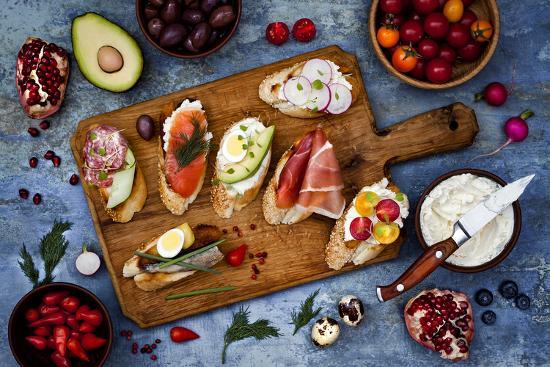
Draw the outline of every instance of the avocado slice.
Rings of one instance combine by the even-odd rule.
[[[272,125],[264,130],[259,134],[255,138],[250,145],[246,157],[240,162],[231,164],[224,167],[224,170],[218,173],[219,179],[222,182],[229,184],[236,183],[254,175],[261,165],[262,162],[270,148],[274,133],[275,127]]]
[[[72,24],[72,37],[73,51],[80,70],[87,80],[97,87],[114,92],[122,92],[131,88],[137,81],[142,73],[143,65],[143,59],[141,50],[134,38],[118,25],[95,13],[86,13],[73,19]],[[120,70],[113,72],[106,72],[100,66],[98,59],[98,52],[104,46],[109,46],[115,49],[122,58],[122,64]]]
[[[107,204],[107,208],[113,208],[126,200],[130,195],[132,190],[136,166],[135,162],[135,158],[132,151],[128,148],[125,159],[125,168],[113,174],[113,182],[109,189],[109,198]]]

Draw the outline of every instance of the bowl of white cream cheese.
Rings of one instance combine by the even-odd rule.
[[[451,237],[454,223],[489,195],[504,186],[506,182],[497,176],[487,171],[475,169],[460,169],[448,173],[438,178],[428,186],[422,195],[416,209],[416,232],[420,243],[424,249],[447,238]],[[450,270],[461,272],[477,272],[486,270],[495,266],[505,258],[516,244],[521,228],[521,213],[518,201],[507,208],[449,257],[442,266]]]

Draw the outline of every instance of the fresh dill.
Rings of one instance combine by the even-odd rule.
[[[312,319],[318,315],[321,310],[321,307],[317,308],[317,310],[313,310],[314,299],[319,294],[319,289],[318,289],[307,297],[305,301],[301,303],[300,310],[298,313],[294,309],[291,314],[292,322],[295,326],[293,334],[294,336],[298,331],[298,330],[309,323]]]
[[[207,133],[206,128],[201,128],[199,120],[193,115],[192,120],[194,128],[191,137],[185,134],[181,134],[182,143],[177,146],[175,150],[175,157],[180,168],[183,168],[187,166],[198,156],[208,151],[210,141],[205,138]]]

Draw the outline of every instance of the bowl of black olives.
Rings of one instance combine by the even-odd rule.
[[[157,48],[163,52],[172,56],[185,59],[203,57],[216,51],[225,45],[235,32],[240,21],[242,5],[242,0],[136,0],[136,15],[141,29],[148,40]]]

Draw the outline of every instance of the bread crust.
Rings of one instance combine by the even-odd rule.
[[[279,99],[278,94],[280,89],[287,80],[300,75],[306,61],[303,61],[286,68],[267,76],[261,83],[259,87],[259,97],[266,103],[279,110],[288,116],[307,119],[314,118],[318,118],[327,114],[324,112],[315,112],[292,104],[285,100]],[[346,75],[345,78],[352,86],[351,95],[352,93],[352,104],[357,100],[358,96],[359,84],[356,78]],[[350,74],[353,70],[347,66],[345,60],[340,60],[335,58],[328,59],[340,67],[340,70],[343,74]]]

